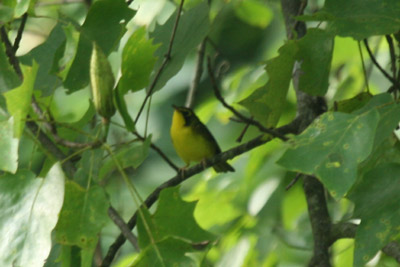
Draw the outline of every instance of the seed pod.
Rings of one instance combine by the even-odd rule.
[[[108,119],[115,113],[115,108],[113,100],[113,89],[115,81],[111,68],[106,56],[101,49],[96,43],[93,43],[93,48],[91,57],[90,70],[90,76],[93,99],[94,105],[96,110],[103,118]]]

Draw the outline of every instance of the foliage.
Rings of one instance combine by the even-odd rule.
[[[322,1],[202,0],[92,0],[55,2],[51,0],[5,0],[0,2],[0,212],[0,266],[161,266],[304,266],[308,263],[313,266],[398,266],[400,246],[399,226],[400,144],[398,137],[400,81],[400,4],[398,0],[328,0]],[[185,169],[173,149],[169,135],[173,104],[192,103],[193,109],[214,135],[224,152]],[[210,166],[228,160],[236,168],[234,173],[216,174]]]

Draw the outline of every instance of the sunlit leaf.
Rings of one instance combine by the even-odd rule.
[[[292,145],[279,160],[278,163],[290,170],[303,173],[317,176],[328,189],[335,198],[340,199],[350,188],[356,180],[357,172],[357,165],[365,159],[371,153],[373,146],[375,134],[379,119],[379,112],[373,109],[359,115],[355,115],[333,112],[329,112],[324,114],[311,125],[301,135],[293,137]]]
[[[149,78],[157,58],[153,55],[159,45],[153,45],[151,40],[146,37],[146,30],[142,27],[134,32],[129,39],[123,50],[121,72],[122,70],[122,76],[119,82],[119,86],[121,90],[122,94],[124,94],[130,90],[130,91],[134,92],[146,87],[149,83]]]
[[[99,232],[109,219],[107,213],[107,211],[109,204],[104,191],[101,187],[93,186],[87,191],[81,187],[76,183],[68,180],[65,185],[65,195],[64,204],[60,214],[60,218],[56,227],[56,240],[62,244],[79,246],[84,249],[92,249],[96,246]]]
[[[34,174],[29,171],[19,171],[15,175],[7,174],[0,177],[0,209],[2,216],[0,227],[0,254],[0,266],[43,266],[45,261],[49,254],[51,247],[51,233],[57,222],[59,213],[64,199],[64,177],[59,164],[53,166],[45,178],[35,178]]]
[[[39,65],[34,61],[32,67],[22,66],[22,70],[24,79],[22,84],[18,87],[8,92],[4,93],[6,99],[7,107],[9,112],[14,118],[14,137],[20,137],[23,131],[25,123],[25,119],[31,106],[32,97],[36,76],[38,69]]]
[[[235,14],[242,20],[253,26],[264,28],[268,26],[271,21],[273,17],[273,12],[266,5],[261,2],[253,0],[245,0],[239,2],[235,7]]]
[[[9,120],[0,122],[0,149],[1,153],[0,160],[0,170],[7,171],[12,173],[16,172],[18,165],[18,152],[19,140],[13,136],[14,134],[14,120],[12,116]]]

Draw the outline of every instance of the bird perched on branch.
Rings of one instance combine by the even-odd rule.
[[[182,160],[187,164],[186,167],[192,162],[200,162],[207,158],[211,157],[217,154],[222,153],[215,139],[207,128],[199,119],[191,109],[184,107],[180,107],[173,105],[175,111],[174,111],[170,133],[175,150]],[[233,172],[234,170],[232,166],[225,162],[221,162],[214,165],[213,167],[216,172]]]

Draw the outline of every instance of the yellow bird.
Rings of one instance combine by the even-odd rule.
[[[178,107],[173,105],[175,111],[174,111],[170,133],[175,150],[182,160],[189,166],[190,162],[199,162],[207,158],[209,158],[217,154],[222,153],[215,139],[207,128],[199,119],[191,109],[184,107]],[[223,172],[234,171],[233,167],[226,162],[222,162],[213,166],[216,172]]]

